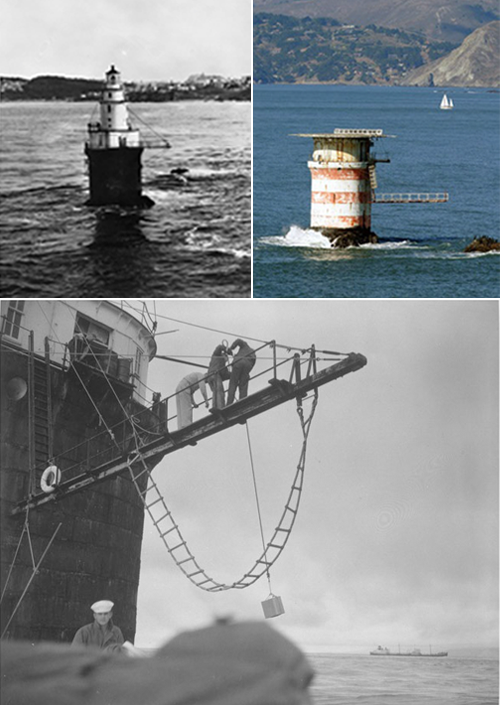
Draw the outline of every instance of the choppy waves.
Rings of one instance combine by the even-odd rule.
[[[309,657],[316,672],[311,691],[314,701],[318,705],[386,705],[393,702],[408,705],[493,705],[498,702],[498,662],[496,657],[484,658],[474,655],[464,658],[450,650],[448,658],[410,658],[370,657],[367,649],[364,655],[328,654],[314,654]]]
[[[11,119],[7,125],[11,156],[8,161],[9,182],[0,203],[2,261],[1,280],[2,295],[7,297],[138,296],[178,297],[245,297],[251,294],[251,196],[250,105],[194,104],[187,112],[169,104],[168,122],[162,105],[149,106],[150,117],[161,130],[162,120],[169,131],[173,131],[177,121],[182,121],[182,128],[197,134],[205,111],[213,114],[199,142],[191,136],[175,137],[172,150],[146,154],[143,158],[143,192],[156,203],[151,209],[87,206],[87,185],[80,142],[56,143],[38,148],[37,158],[16,148],[17,111],[22,115],[23,105],[8,107]],[[80,124],[79,104],[42,104],[30,107],[30,117],[41,122],[53,118]]]
[[[313,229],[305,229],[293,224],[285,235],[263,236],[259,238],[259,244],[280,247],[331,250],[338,254],[351,251],[368,252],[386,252],[410,251],[415,257],[425,257],[455,259],[462,259],[495,256],[500,255],[500,250],[493,250],[489,252],[476,252],[468,253],[457,251],[446,242],[438,239],[420,240],[401,239],[395,240],[382,240],[376,243],[368,243],[339,249],[334,247],[329,239]]]

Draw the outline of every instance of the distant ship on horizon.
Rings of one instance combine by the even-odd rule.
[[[376,650],[370,651],[370,655],[393,656],[398,656],[435,657],[439,657],[448,656],[448,652],[438,652],[432,653],[431,647],[429,647],[429,653],[422,653],[420,649],[415,648],[411,651],[401,652],[401,649],[397,652],[393,652],[386,648],[379,645]]]

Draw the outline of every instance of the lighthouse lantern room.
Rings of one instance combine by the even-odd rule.
[[[121,205],[143,205],[150,200],[142,195],[141,170],[141,156],[143,149],[138,128],[134,129],[130,122],[120,74],[113,64],[106,73],[106,79],[100,102],[100,121],[88,123],[88,137],[85,147],[89,170],[90,205],[116,204]]]

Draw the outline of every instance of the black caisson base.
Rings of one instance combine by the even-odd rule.
[[[144,147],[124,147],[105,149],[91,149],[87,146],[85,150],[88,160],[90,197],[87,205],[113,205],[148,207],[152,206],[154,202],[146,196],[142,196],[141,169],[141,155]]]

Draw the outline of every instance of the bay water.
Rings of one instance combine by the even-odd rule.
[[[351,298],[394,297],[405,298],[498,297],[500,293],[500,252],[465,254],[464,249],[474,238],[484,236],[500,238],[500,92],[483,89],[452,89],[446,92],[454,101],[454,111],[439,110],[443,90],[434,88],[306,85],[259,85],[254,87],[253,157],[254,297]],[[300,133],[333,132],[335,128],[381,129],[388,137],[374,141],[375,156],[391,162],[377,164],[378,193],[449,193],[448,203],[400,204],[372,204],[372,227],[380,243],[342,250],[332,249],[328,240],[310,229],[311,182],[307,162],[312,153],[313,139],[295,136]]]
[[[383,657],[364,655],[324,653],[320,654],[309,654],[308,658],[315,670],[316,675],[311,688],[311,694],[314,705],[424,705],[498,705],[498,656],[493,648],[482,654],[480,649],[475,653],[462,654],[450,652],[448,657],[426,658],[404,657]]]
[[[96,106],[89,102],[22,102],[4,102],[0,107],[2,127],[2,148],[0,212],[0,293],[6,297],[114,297],[118,296],[195,297],[246,297],[251,295],[251,106],[249,102],[192,101],[131,104],[132,121],[148,142],[160,143],[158,135],[168,139],[171,149],[146,149],[142,156],[143,192],[156,203],[151,209],[87,206],[88,182],[84,151],[87,123],[96,117]],[[180,167],[187,170],[185,179],[172,178],[171,171]]]

